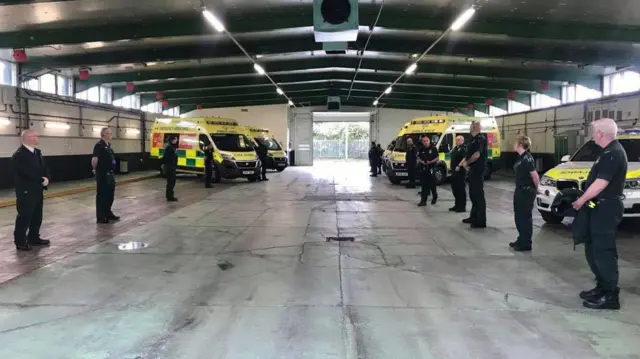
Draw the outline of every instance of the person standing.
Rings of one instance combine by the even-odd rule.
[[[261,181],[268,181],[268,177],[267,179],[266,175],[268,156],[268,151],[267,147],[263,144],[262,143],[258,143],[256,149],[256,151],[261,162]]]
[[[584,300],[583,306],[593,309],[605,309],[616,310],[620,308],[618,281],[619,281],[618,258],[615,235],[618,226],[622,219],[624,211],[623,198],[628,162],[625,150],[616,138],[618,130],[617,125],[613,119],[600,119],[592,123],[593,141],[603,150],[589,172],[586,183],[586,191],[573,204],[573,208],[578,211],[582,209],[585,203],[590,201],[595,203],[595,207],[590,208],[588,228],[588,237],[585,243],[585,256],[590,268],[596,278],[596,287],[590,290],[581,292],[580,297]]]
[[[205,158],[204,162],[205,168],[205,188],[212,188],[213,166],[214,166],[213,159],[213,144],[208,144],[210,145],[205,146],[204,150]]]
[[[486,228],[486,203],[483,185],[487,159],[487,142],[485,138],[481,133],[481,127],[480,122],[474,121],[471,125],[471,133],[473,137],[472,141],[467,147],[466,156],[458,167],[467,169],[468,173],[469,195],[472,205],[470,216],[462,221],[464,224],[470,224],[471,228]]]
[[[41,151],[35,147],[39,145],[39,135],[33,130],[26,130],[21,134],[22,146],[17,149],[12,158],[16,196],[17,216],[14,231],[14,241],[17,251],[29,251],[34,246],[49,246],[51,241],[40,238],[40,229],[43,217],[43,191],[47,189],[49,178]]]
[[[454,198],[455,199],[454,206],[449,209],[449,211],[460,213],[462,212],[466,212],[466,182],[465,184],[466,171],[460,168],[459,165],[464,158],[466,149],[463,136],[456,136],[456,145],[451,152],[451,161],[450,165],[453,170],[451,181],[451,187]]]
[[[100,131],[101,138],[94,147],[91,163],[96,179],[97,188],[96,201],[96,209],[97,223],[106,224],[112,221],[117,221],[121,218],[117,216],[112,212],[112,206],[114,201],[116,181],[115,183],[114,171],[116,162],[115,155],[110,142],[113,136],[110,128],[106,127]]]
[[[430,192],[433,196],[431,204],[436,204],[438,198],[435,180],[433,174],[433,170],[436,164],[439,160],[439,155],[436,146],[432,145],[429,136],[422,136],[422,146],[418,154],[419,161],[422,165],[421,180],[421,199],[418,206],[425,206]]]
[[[415,188],[415,180],[417,161],[417,150],[415,146],[411,137],[407,137],[407,150],[405,156],[405,161],[407,168],[409,183],[405,186],[411,189]]]
[[[380,144],[378,143],[376,147],[378,153],[377,162],[377,174],[382,174],[382,159],[383,161],[384,150],[382,149]]]
[[[377,177],[377,171],[378,153],[376,147],[376,143],[372,141],[371,146],[371,147],[368,154],[370,165],[370,172],[371,172],[370,176],[373,177]]]
[[[514,145],[514,149],[519,155],[514,167],[515,173],[515,181],[514,200],[513,198],[515,223],[519,234],[517,240],[509,244],[512,249],[516,251],[531,251],[532,247],[533,224],[532,215],[533,208],[540,179],[538,174],[535,168],[534,159],[529,150],[531,146],[531,141],[529,137],[525,136],[519,136]]]
[[[162,160],[163,164],[164,172],[167,181],[166,186],[166,197],[167,201],[172,202],[176,202],[178,198],[175,198],[174,190],[176,182],[176,175],[178,156],[177,158],[176,148],[178,140],[176,136],[170,136],[167,142],[163,156]]]

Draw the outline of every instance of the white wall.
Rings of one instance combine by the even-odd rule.
[[[278,141],[285,145],[287,137],[287,122],[289,106],[285,104],[281,105],[249,106],[242,107],[220,108],[196,110],[182,115],[182,117],[216,117],[227,118],[237,120],[239,124],[244,125],[268,128]]]
[[[518,135],[528,135],[532,141],[532,153],[555,153],[555,135],[565,133],[569,131],[578,131],[584,136],[589,137],[589,123],[596,118],[613,117],[621,128],[636,126],[640,127],[639,119],[640,115],[640,93],[623,96],[613,97],[566,105],[559,107],[497,117],[498,124],[503,138],[501,149],[506,152],[513,151],[513,142]]]
[[[20,144],[19,134],[27,125],[40,133],[40,147],[47,156],[64,155],[90,154],[99,136],[99,131],[94,131],[94,128],[111,127],[114,133],[113,148],[118,153],[135,153],[141,151],[142,123],[143,112],[121,109],[107,105],[94,104],[81,101],[72,101],[60,102],[52,95],[48,95],[44,98],[37,95],[31,97],[23,93],[22,107],[20,108],[16,96],[16,87],[0,86],[0,119],[9,119],[12,123],[7,126],[0,126],[0,157],[10,157]],[[70,129],[55,129],[44,127],[49,122],[63,123],[69,125]],[[150,129],[157,114],[146,114],[147,120],[147,128]],[[16,113],[20,109],[22,111],[23,124],[20,123],[20,114]],[[28,106],[29,111],[27,124],[26,120],[27,116],[24,112]],[[129,129],[141,131],[137,134],[128,132]],[[147,130],[147,138],[151,131]]]

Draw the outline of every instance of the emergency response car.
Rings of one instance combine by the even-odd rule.
[[[257,144],[263,144],[268,150],[268,155],[267,162],[262,164],[268,169],[273,169],[279,172],[281,172],[288,167],[288,159],[285,152],[280,144],[271,133],[269,129],[250,126],[244,126],[248,137],[253,140]]]
[[[159,158],[163,157],[166,140],[168,136],[178,137],[178,146],[177,150],[178,162],[177,172],[203,175],[205,171],[204,163],[205,157],[203,150],[208,144],[213,144],[213,182],[220,182],[222,178],[228,179],[245,178],[252,182],[256,181],[260,178],[261,164],[254,149],[254,145],[235,120],[211,117],[203,118],[160,118],[155,121],[152,130],[150,149],[150,158]]]
[[[455,139],[459,135],[464,137],[467,144],[471,141],[470,126],[473,121],[480,121],[482,134],[486,137],[488,146],[487,163],[484,178],[489,180],[492,173],[500,168],[500,149],[501,139],[496,120],[492,118],[477,118],[465,116],[445,116],[432,116],[413,119],[401,129],[396,140],[396,145],[392,153],[388,155],[386,174],[392,184],[399,184],[404,180],[408,179],[405,157],[407,148],[407,140],[410,136],[416,146],[420,146],[420,141],[423,136],[429,136],[431,143],[436,145],[439,152],[440,160],[434,169],[434,174],[437,184],[441,184],[453,173],[450,165],[451,155],[451,150],[456,146]]]
[[[584,191],[589,172],[602,150],[594,141],[590,140],[581,147],[573,156],[565,155],[561,160],[561,164],[546,172],[541,178],[536,201],[536,206],[544,221],[551,224],[560,224],[565,217],[558,216],[551,212],[551,205],[557,193],[561,190],[567,188],[576,188]],[[624,192],[624,217],[640,217],[640,129],[621,130],[618,140],[627,153],[628,163],[627,179]]]

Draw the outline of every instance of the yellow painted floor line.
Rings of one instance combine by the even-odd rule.
[[[57,191],[45,192],[44,197],[46,199],[61,197],[77,194],[90,191],[96,189],[95,183],[92,184],[80,186]],[[117,184],[119,185],[137,182],[153,178],[158,177],[158,174],[150,174],[143,176],[139,176],[117,180]],[[0,200],[0,208],[15,206],[16,202],[15,198],[10,200]]]

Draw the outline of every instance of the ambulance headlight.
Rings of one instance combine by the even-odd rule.
[[[224,153],[222,153],[220,154],[223,159],[227,160],[231,160],[231,161],[235,160],[234,156],[230,154]]]
[[[640,178],[635,178],[637,179],[630,179],[626,180],[625,185],[625,189],[636,189],[636,190],[640,189]]]
[[[540,181],[540,184],[543,186],[547,186],[556,187],[557,183],[557,181],[545,175],[543,175]]]

